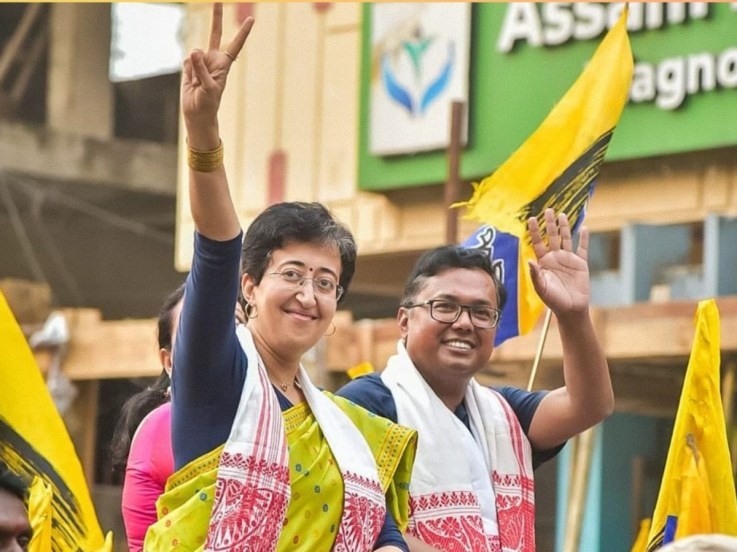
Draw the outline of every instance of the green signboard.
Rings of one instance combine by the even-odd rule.
[[[608,152],[607,160],[619,160],[699,150],[737,144],[737,3],[632,3],[628,27],[636,64],[630,96]],[[589,3],[529,4],[525,3],[474,3],[472,15],[468,119],[468,142],[461,156],[461,178],[479,179],[489,174],[525,141],[575,80],[621,9],[621,4]],[[444,150],[388,156],[369,153],[371,62],[371,4],[364,5],[359,156],[359,186],[366,190],[386,190],[445,181],[447,170],[447,159]]]

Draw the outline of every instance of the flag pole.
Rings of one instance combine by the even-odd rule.
[[[552,316],[552,312],[550,308],[547,308],[546,311],[543,326],[539,340],[537,349],[527,387],[527,391],[531,392],[541,358],[549,329]]]
[[[460,177],[459,172],[461,149],[461,127],[464,102],[458,100],[454,100],[451,105],[451,123],[448,152],[448,168],[447,179],[444,189],[444,196],[445,204],[449,207],[459,200]],[[458,241],[458,214],[456,209],[448,208],[446,213],[446,244],[456,244]]]
[[[550,308],[546,308],[545,316],[542,329],[539,340],[530,376],[526,390],[528,391],[532,391],[533,386],[541,359],[548,333],[552,316],[552,312]]]
[[[575,455],[571,459],[571,463],[576,466],[573,469],[573,479],[569,483],[569,493],[565,523],[566,527],[563,548],[563,552],[577,552],[580,548],[580,543],[589,477],[596,440],[597,426],[593,426],[575,437],[579,442]]]

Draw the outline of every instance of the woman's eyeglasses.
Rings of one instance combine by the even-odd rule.
[[[295,290],[303,287],[306,281],[312,281],[313,289],[316,294],[325,296],[334,297],[337,302],[342,296],[344,291],[343,287],[337,284],[332,278],[325,276],[310,278],[305,276],[295,269],[287,269],[280,272],[277,271],[269,273],[269,275],[278,276],[285,283]]]

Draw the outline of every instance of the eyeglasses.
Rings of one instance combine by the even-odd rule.
[[[308,278],[298,271],[294,269],[287,269],[280,272],[276,271],[268,274],[275,276],[279,276],[281,280],[295,290],[303,287],[306,281],[311,281],[313,285],[313,289],[316,294],[328,297],[334,297],[337,302],[343,296],[344,288],[336,283],[334,280],[328,277]]]
[[[435,299],[415,304],[403,305],[407,308],[429,306],[430,316],[435,320],[442,323],[451,324],[455,323],[460,317],[463,310],[467,311],[474,326],[480,329],[490,329],[495,328],[498,324],[500,319],[501,313],[499,309],[487,306],[479,305],[467,305],[441,299]]]

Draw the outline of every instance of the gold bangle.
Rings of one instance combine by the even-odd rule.
[[[222,140],[220,140],[218,147],[213,150],[207,151],[197,150],[189,146],[187,141],[187,157],[188,165],[192,170],[200,172],[213,172],[219,169],[223,166],[224,150]]]

